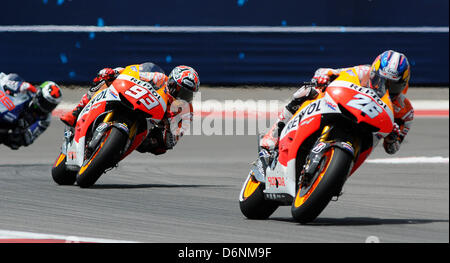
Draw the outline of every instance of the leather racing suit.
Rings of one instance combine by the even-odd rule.
[[[393,99],[391,98],[394,110],[394,120],[395,124],[392,133],[385,137],[383,143],[383,147],[388,154],[395,154],[399,149],[400,145],[404,140],[410,129],[414,118],[414,110],[410,101],[405,95],[408,85],[404,91]],[[278,136],[279,132],[295,113],[304,101],[315,98],[318,94],[318,91],[314,88],[303,86],[295,92],[291,101],[285,106],[280,114],[276,123],[271,128],[268,133],[264,136],[260,142],[260,146],[270,152],[271,151],[278,147]],[[369,81],[370,65],[361,65],[353,67],[336,69],[326,68],[319,68],[315,73],[313,80],[315,82],[321,82],[326,86],[329,82],[330,78],[335,79],[342,71],[353,70],[356,72],[360,82],[363,87],[369,87]],[[376,140],[375,144],[379,142]]]

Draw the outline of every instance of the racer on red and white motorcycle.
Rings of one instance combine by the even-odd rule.
[[[162,154],[174,147],[182,136],[186,128],[184,122],[178,122],[179,118],[174,117],[181,113],[182,120],[192,121],[193,110],[192,105],[193,94],[199,90],[200,83],[198,74],[192,67],[184,66],[176,66],[167,77],[160,67],[150,62],[140,64],[140,79],[149,82],[156,90],[163,89],[165,93],[170,95],[166,114],[163,120],[157,125],[152,128],[146,138],[136,150],[142,153],[146,152],[150,152],[156,155]],[[88,93],[84,94],[76,107],[71,111],[63,115],[60,119],[68,126],[74,126],[78,116],[91,99],[93,94],[98,91],[102,83],[107,83],[105,87],[110,85],[125,68],[119,67],[114,69],[110,68],[105,68],[99,71],[93,82],[93,86]],[[188,107],[179,103],[181,101],[189,103]]]
[[[383,147],[388,154],[394,154],[399,150],[400,146],[410,129],[414,116],[414,111],[410,101],[405,95],[409,86],[410,72],[410,65],[405,55],[391,50],[388,50],[379,55],[371,65],[361,65],[349,68],[334,69],[328,68],[320,68],[316,71],[312,81],[320,88],[326,89],[327,85],[334,79],[338,77],[340,73],[352,69],[356,70],[361,85],[376,90],[388,90],[394,107],[394,117],[395,121],[394,128],[390,134],[384,138]],[[260,142],[260,146],[266,151],[271,152],[278,147],[278,135],[286,124],[301,105],[307,100],[313,99],[318,95],[318,91],[310,86],[301,86],[294,94],[292,99],[284,108],[280,114],[277,121],[265,135]],[[373,144],[376,145],[378,141]]]

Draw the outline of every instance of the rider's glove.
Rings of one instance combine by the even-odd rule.
[[[399,150],[400,146],[400,135],[401,135],[399,127],[397,123],[394,123],[394,127],[392,131],[389,135],[385,137],[383,144],[383,146],[385,150],[388,154],[394,154]]]
[[[334,70],[330,68],[319,68],[315,73],[311,81],[315,83],[319,87],[323,87],[328,85],[330,81],[332,76],[337,75],[337,72]]]
[[[23,82],[20,84],[19,91],[22,93],[30,92],[33,93],[37,93],[37,89],[31,84],[27,82]]]
[[[312,99],[316,97],[318,93],[313,87],[304,85],[305,86],[300,87],[293,95],[293,99]]]
[[[290,113],[295,114],[295,113],[301,105],[302,104],[307,100],[309,100],[313,99],[318,95],[318,91],[314,88],[310,86],[303,86],[297,90],[293,95],[293,99],[291,100],[289,104],[286,105],[286,108]]]
[[[0,81],[0,85],[2,85],[7,93],[11,95],[18,93],[26,93],[28,92],[32,93],[36,93],[37,89],[31,84],[27,82],[23,81],[17,81],[5,79],[1,80]]]
[[[105,68],[101,70],[100,70],[97,75],[94,79],[93,81],[93,85],[97,85],[103,80],[108,82],[113,80],[115,79],[117,74],[119,72],[111,68]]]

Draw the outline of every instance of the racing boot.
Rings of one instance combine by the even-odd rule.
[[[260,142],[260,147],[268,151],[270,154],[278,147],[279,137],[283,128],[296,112],[303,103],[307,100],[314,99],[318,95],[318,91],[314,88],[310,86],[303,86],[293,94],[293,98],[285,107],[278,117],[278,119],[267,133],[263,137]]]
[[[269,131],[264,135],[260,141],[260,147],[266,150],[270,153],[274,151],[278,146],[278,143],[279,135],[286,124],[292,117],[294,115],[289,111],[288,111],[286,106],[283,111],[279,114],[277,121],[273,124]]]
[[[165,131],[161,128],[156,126],[150,130],[148,135],[136,149],[139,152],[144,153],[149,152],[156,155],[164,154],[167,150],[167,148],[164,139],[164,135]]]
[[[66,113],[61,116],[60,119],[62,122],[71,127],[75,127],[75,124],[78,117],[81,112],[85,106],[86,106],[90,99],[88,94],[84,94],[80,101],[77,105],[73,110]]]

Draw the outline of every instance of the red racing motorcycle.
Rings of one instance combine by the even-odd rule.
[[[112,83],[109,87],[105,85],[96,92],[88,104],[84,107],[77,120],[75,128],[67,127],[64,134],[65,138],[60,153],[55,162],[52,169],[52,178],[58,185],[71,185],[75,183],[83,188],[92,186],[106,170],[115,167],[119,161],[123,159],[139,146],[146,137],[149,131],[150,123],[157,123],[161,121],[165,114],[168,102],[168,96],[163,89],[155,90],[150,83],[139,80],[139,73],[143,65],[129,65]]]
[[[349,70],[344,72],[313,100],[306,101],[298,110],[282,130],[279,139],[279,146],[272,156],[259,156],[250,171],[240,193],[239,199],[241,212],[249,219],[266,219],[281,205],[290,205],[293,218],[300,223],[307,223],[313,221],[325,208],[334,197],[340,196],[344,184],[347,180],[367,158],[378,141],[386,136],[392,131],[394,123],[393,108],[387,91],[379,92],[361,86],[355,72]]]

